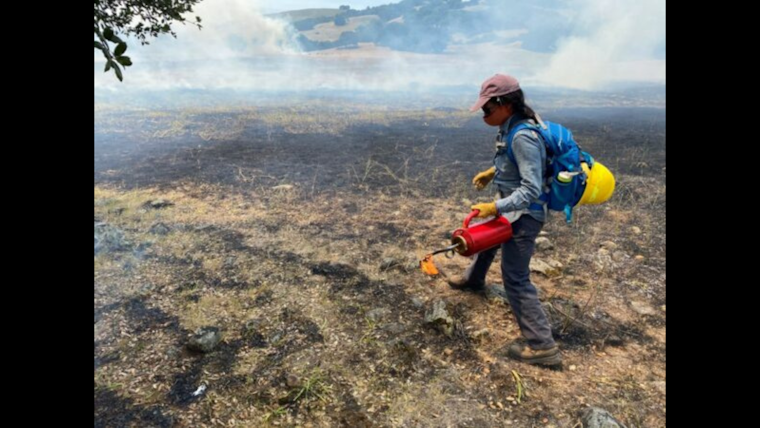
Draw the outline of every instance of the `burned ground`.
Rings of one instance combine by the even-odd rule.
[[[520,334],[508,307],[501,298],[453,291],[445,283],[445,275],[457,274],[467,265],[468,259],[435,257],[442,275],[429,279],[416,268],[419,257],[444,245],[473,202],[490,200],[493,191],[478,193],[468,184],[473,174],[491,166],[493,132],[468,113],[438,109],[402,111],[337,107],[322,110],[274,108],[231,111],[96,111],[95,150],[95,426],[259,426],[576,426],[579,411],[590,405],[603,407],[631,427],[665,426],[665,111],[656,109],[586,109],[546,111],[544,117],[570,127],[581,145],[614,172],[618,180],[615,197],[605,205],[580,207],[570,227],[556,214],[543,231],[554,247],[538,250],[534,258],[558,264],[556,273],[532,274],[564,355],[564,370],[558,371],[516,363],[504,357],[504,346]],[[188,338],[204,325],[218,327],[223,339],[210,353],[189,351]],[[424,321],[426,313],[440,299],[456,323],[450,335]],[[489,284],[500,284],[498,261],[489,272]]]

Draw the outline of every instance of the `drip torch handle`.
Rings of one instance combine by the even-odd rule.
[[[473,210],[465,219],[463,223],[463,228],[467,229],[469,227],[470,221],[480,213],[480,210]]]

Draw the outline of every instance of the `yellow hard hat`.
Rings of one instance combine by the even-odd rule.
[[[613,193],[615,186],[615,179],[611,172],[605,166],[596,161],[590,169],[585,162],[580,164],[587,176],[586,187],[578,205],[593,204],[599,204],[608,200]]]

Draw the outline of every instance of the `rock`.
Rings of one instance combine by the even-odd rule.
[[[485,295],[487,299],[495,299],[504,301],[507,304],[509,304],[507,297],[506,292],[503,286],[494,284],[490,284],[485,287]]]
[[[536,250],[539,251],[547,251],[553,249],[554,247],[553,243],[547,238],[545,237],[538,237],[536,240]]]
[[[648,304],[644,302],[636,301],[630,301],[630,305],[633,310],[640,315],[653,315],[657,312]]]
[[[425,313],[425,323],[434,327],[448,336],[453,335],[455,324],[454,319],[450,316],[446,310],[446,303],[442,300],[438,300],[433,303],[432,308]]]
[[[188,349],[195,351],[206,353],[210,352],[218,345],[221,340],[221,334],[218,327],[205,326],[198,329],[187,344]]]
[[[164,235],[168,234],[171,230],[171,228],[170,227],[163,223],[159,222],[152,225],[150,229],[149,228],[149,233],[159,235]]]
[[[540,273],[548,277],[558,276],[560,273],[559,269],[553,267],[548,263],[542,260],[536,258],[532,258],[530,262],[530,269],[531,271]]]
[[[412,297],[411,301],[415,308],[420,309],[424,307],[424,301],[418,297],[414,296],[416,297]]]
[[[610,414],[610,413],[603,409],[595,407],[590,407],[583,412],[582,419],[582,424],[583,428],[626,428],[626,426],[621,423]]]

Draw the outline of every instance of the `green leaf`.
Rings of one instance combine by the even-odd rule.
[[[105,50],[105,48],[100,42],[96,41],[94,41],[94,48],[96,48],[101,50]]]
[[[104,72],[108,72],[112,67],[114,63],[112,60],[108,60],[106,63],[105,69]]]
[[[127,44],[123,42],[118,44],[114,51],[114,55],[117,56],[117,57],[122,55],[127,49]]]
[[[119,65],[115,65],[114,68],[114,70],[118,79],[121,81],[123,81],[123,77],[121,69],[117,66]]]
[[[125,56],[119,56],[115,58],[120,64],[126,67],[127,66],[131,66],[132,64],[131,60],[129,57]]]
[[[110,28],[105,28],[107,29],[103,32],[103,36],[108,40],[114,43],[122,43],[122,40],[117,36],[114,33]]]
[[[201,17],[197,16],[196,15],[196,19],[199,24],[201,21]]]

